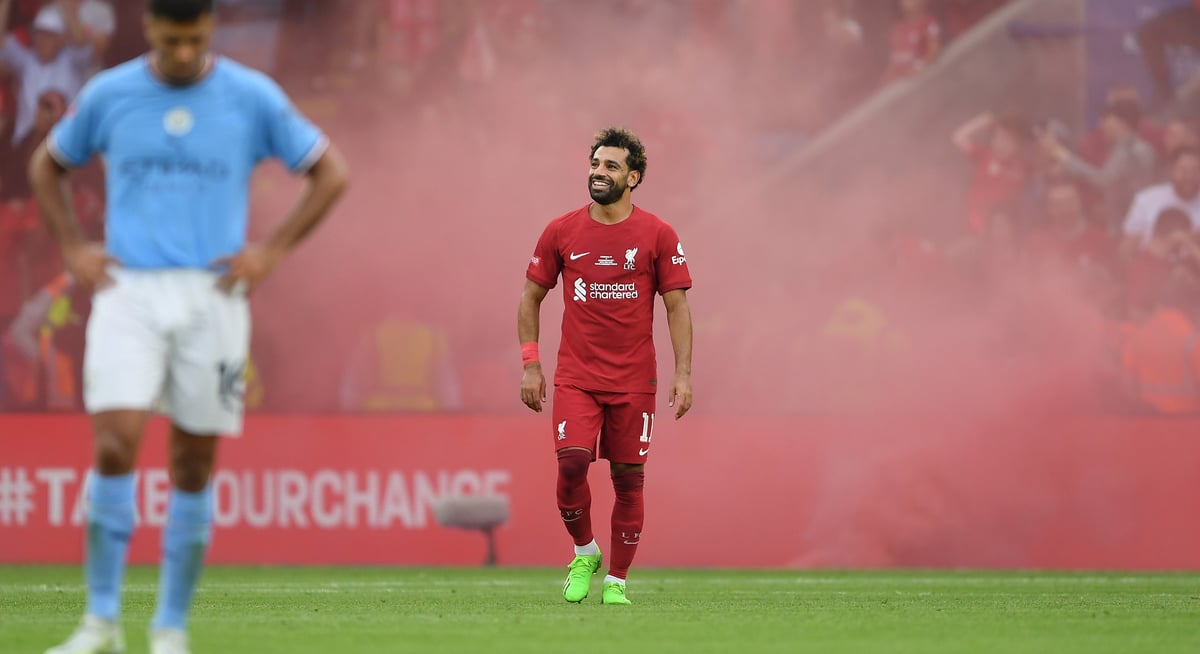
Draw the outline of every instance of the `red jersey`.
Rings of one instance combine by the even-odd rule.
[[[635,206],[629,218],[610,226],[590,218],[589,205],[552,220],[540,237],[526,273],[528,279],[546,288],[555,288],[560,273],[563,279],[564,310],[555,384],[576,386],[589,391],[636,393],[655,393],[657,372],[652,326],[655,294],[692,287],[684,250],[675,230],[662,219]]]
[[[1017,200],[1029,176],[1029,166],[1020,158],[1002,159],[996,155],[989,145],[975,144],[969,154],[974,163],[974,174],[966,197],[968,223],[974,234],[980,234],[987,230],[991,212],[999,206]]]
[[[903,19],[894,25],[891,32],[891,46],[889,68],[889,77],[894,78],[909,76],[919,72],[924,64],[924,60],[940,39],[940,26],[932,15],[924,14],[919,16]]]

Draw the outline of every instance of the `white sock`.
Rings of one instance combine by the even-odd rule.
[[[574,546],[575,555],[579,556],[583,555],[594,556],[600,554],[600,551],[598,545],[594,539],[589,543],[582,546]]]
[[[624,587],[626,583],[625,579],[618,578],[610,574],[609,574],[604,577],[603,583],[611,583],[613,582],[618,583]]]

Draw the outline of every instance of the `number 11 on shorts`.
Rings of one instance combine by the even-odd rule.
[[[640,442],[644,444],[639,450],[639,455],[644,456],[648,453],[649,446],[652,436],[654,420],[654,413],[643,412],[643,430],[640,437]]]

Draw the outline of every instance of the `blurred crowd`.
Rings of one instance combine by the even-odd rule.
[[[968,380],[980,388],[1008,394],[1020,387],[1048,406],[1097,408],[1168,414],[1200,414],[1200,173],[1200,124],[1191,115],[1161,119],[1143,115],[1143,104],[1133,87],[1113,87],[1098,121],[1087,134],[1071,134],[1057,121],[1037,121],[1021,114],[984,112],[964,123],[949,137],[969,171],[958,225],[935,234],[904,221],[886,224],[866,249],[852,257],[857,262],[823,334],[834,355],[852,362],[865,353],[872,353],[871,374],[884,376],[878,360],[908,361],[899,378],[908,380],[919,365],[931,386],[941,370],[960,373],[943,381],[950,387]],[[913,361],[939,353],[952,359]],[[1072,361],[1080,352],[1092,361]],[[927,387],[917,392],[936,398]]]
[[[221,47],[274,75],[317,123],[335,123],[351,160],[376,162],[389,148],[364,127],[403,122],[393,136],[420,150],[429,134],[455,134],[484,152],[514,119],[511,97],[521,96],[524,126],[540,111],[574,122],[571,133],[595,129],[598,116],[623,116],[657,154],[651,184],[704,185],[700,153],[728,150],[716,125],[737,121],[739,139],[760,138],[738,156],[760,162],[795,149],[883,87],[934,68],[944,49],[1008,0],[622,0],[602,3],[544,0],[224,0],[217,4],[228,35]],[[1200,411],[1200,235],[1200,129],[1195,116],[1170,114],[1174,87],[1162,77],[1156,53],[1168,46],[1195,47],[1192,33],[1168,28],[1200,16],[1200,1],[1149,19],[1139,34],[1157,95],[1144,100],[1134,85],[1115,85],[1092,131],[1073,135],[1057,119],[985,111],[949,136],[971,172],[958,238],[935,241],[902,224],[890,225],[868,247],[888,280],[934,293],[957,282],[1035,272],[1075,285],[1100,317],[1097,330],[1119,363],[1115,374],[1132,406],[1171,413]],[[41,225],[22,170],[28,157],[92,73],[142,52],[138,3],[95,0],[0,0],[0,33],[9,33],[0,54],[0,352],[0,410],[77,410],[86,297],[63,276],[56,248]],[[477,409],[463,356],[474,345],[419,315],[379,313],[364,319],[340,357],[322,409],[357,411],[425,411]],[[284,392],[271,343],[258,340],[247,406],[276,411],[308,411],[314,406]],[[75,177],[76,212],[91,234],[102,235],[103,179],[98,166]],[[826,332],[861,332],[865,307],[855,298],[836,308]],[[419,163],[451,173],[475,164],[459,160],[441,165],[432,152]],[[255,334],[285,330],[267,316]],[[742,95],[773,99],[750,106],[735,100]],[[593,92],[597,78],[609,83],[603,98]],[[407,162],[397,158],[389,174],[400,176]]]
[[[991,290],[1014,283],[1032,296],[1056,285],[1069,289],[1057,296],[1081,301],[1075,312],[1076,341],[1091,341],[1103,360],[1092,368],[1093,404],[1159,414],[1200,414],[1200,116],[1177,98],[1177,84],[1167,74],[1165,60],[1167,47],[1200,50],[1200,2],[1191,0],[1146,17],[1135,33],[1152,82],[1153,96],[1144,99],[1133,83],[1118,83],[1109,88],[1095,124],[1085,133],[1072,134],[1061,119],[985,111],[961,125],[950,137],[970,171],[963,210],[962,238],[934,242],[903,228],[886,234],[883,244],[896,273],[934,293],[947,290],[946,279],[970,279]],[[1025,319],[1031,332],[1050,324],[1041,308],[1027,306],[1009,314]],[[1055,365],[1055,353],[1045,353],[1042,362],[1048,374]]]
[[[78,330],[64,329],[80,322],[86,312],[87,298],[81,294],[73,306],[69,298],[71,285],[63,274],[58,252],[42,224],[24,171],[30,157],[91,75],[113,62],[117,16],[108,0],[0,0],[0,229],[0,319],[6,327],[0,337],[1,407],[70,410],[79,407],[79,364],[83,336]],[[93,236],[102,234],[102,180],[97,163],[78,177],[74,198],[79,218]]]

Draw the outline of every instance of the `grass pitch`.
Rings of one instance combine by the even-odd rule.
[[[741,654],[764,652],[948,652],[1145,653],[1200,652],[1200,574],[1179,574],[898,571],[874,572],[681,570],[677,569],[635,570],[629,589],[632,607],[600,606],[600,576],[595,577],[591,596],[580,605],[566,604],[560,596],[565,569],[519,568],[269,568],[213,567],[206,571],[192,616],[191,637],[195,654],[462,652],[580,653],[585,652],[733,652]],[[78,621],[84,597],[79,567],[0,566],[0,653],[39,652],[62,639]],[[130,653],[146,652],[145,628],[153,609],[156,569],[136,566],[129,571],[124,616]]]

